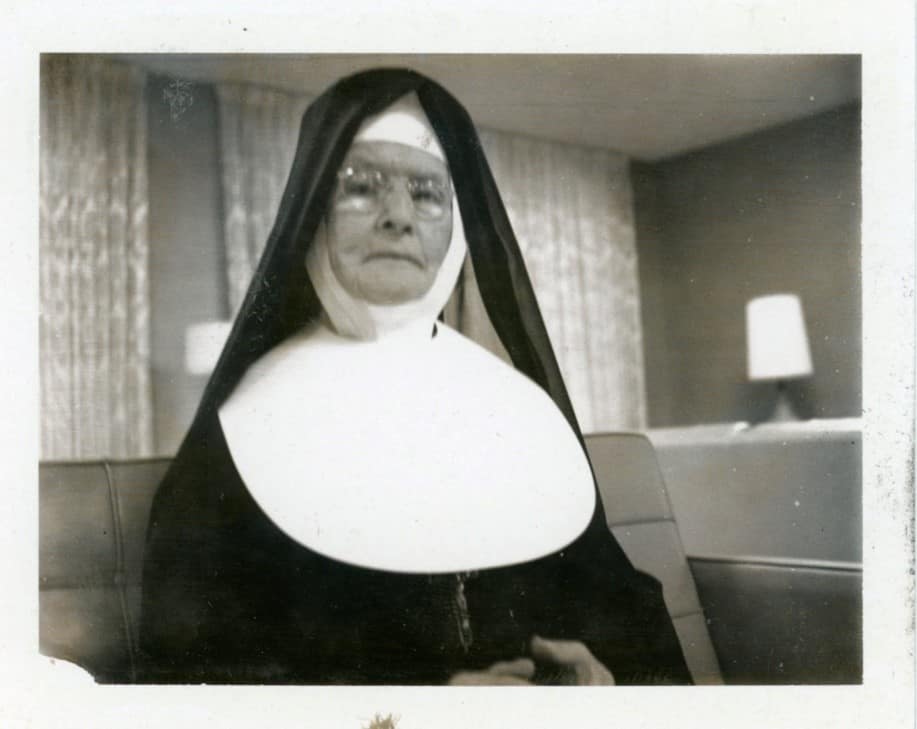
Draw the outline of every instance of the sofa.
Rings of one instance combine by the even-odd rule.
[[[855,418],[760,424],[715,424],[649,431],[657,455],[726,684],[858,684],[863,676],[862,461],[861,423]]]
[[[137,650],[143,547],[148,516],[154,491],[169,465],[169,459],[42,463],[39,470],[40,505],[39,614],[40,651],[45,655],[74,663],[89,671],[99,683],[131,683],[137,678],[140,658]],[[696,684],[721,684],[720,669],[657,460],[650,442],[643,435],[618,433],[587,436],[587,444],[605,506],[609,527],[635,566],[661,580],[664,597]]]

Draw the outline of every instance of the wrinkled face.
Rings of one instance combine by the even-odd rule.
[[[394,305],[420,298],[430,290],[449,246],[452,230],[452,195],[448,169],[443,161],[419,149],[394,142],[370,141],[354,143],[340,171],[327,216],[328,240],[331,266],[339,282],[353,296],[372,304]]]

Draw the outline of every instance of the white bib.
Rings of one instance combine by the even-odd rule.
[[[441,323],[436,337],[409,332],[372,341],[344,339],[322,326],[286,341],[253,365],[218,414],[234,464],[254,500],[282,531],[308,548],[333,559],[369,568],[410,573],[459,572],[513,564],[535,559],[565,548],[585,530],[595,510],[595,491],[588,461],[568,422],[544,391],[493,355]]]

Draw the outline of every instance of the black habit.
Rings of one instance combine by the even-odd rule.
[[[325,212],[337,172],[361,123],[407,93],[415,91],[445,151],[480,292],[490,319],[516,369],[548,393],[583,442],[517,244],[471,120],[460,104],[435,82],[407,70],[375,70],[345,78],[316,100],[304,114],[294,161],[272,233],[226,345],[206,389],[192,426],[156,495],[150,518],[144,564],[140,649],[144,656],[143,681],[157,683],[442,684],[458,671],[484,669],[492,663],[527,655],[531,636],[582,641],[622,684],[690,683],[690,677],[657,580],[634,569],[607,528],[600,498],[586,532],[561,551],[523,564],[459,574],[403,574],[351,566],[320,555],[286,536],[256,504],[235,468],[218,419],[218,409],[254,361],[317,317],[321,307],[304,269],[305,252]],[[548,683],[558,679],[545,671],[536,677]]]

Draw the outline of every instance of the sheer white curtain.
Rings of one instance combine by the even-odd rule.
[[[632,197],[628,159],[621,154],[597,148],[551,142],[507,133],[481,130],[482,143],[521,248],[548,332],[581,427],[587,432],[644,428],[646,419],[639,285]]]
[[[152,405],[149,364],[148,213],[146,113],[143,73],[99,58],[72,56],[49,56],[41,63],[40,168],[40,326],[41,458],[50,459],[145,456],[153,452]]]
[[[301,118],[310,99],[252,85],[218,84],[217,89],[219,108],[224,222],[229,300],[232,316],[237,312],[272,227],[292,162]]]
[[[645,424],[645,400],[636,249],[628,161],[624,156],[605,150],[549,142],[486,129],[480,135],[525,258],[541,310],[583,430],[641,429]],[[300,117],[308,99],[248,86],[219,86],[228,279],[233,313],[241,300],[273,222],[294,151]],[[486,346],[499,350],[481,303],[473,294],[473,278],[464,276],[468,295],[450,309],[448,320]]]

